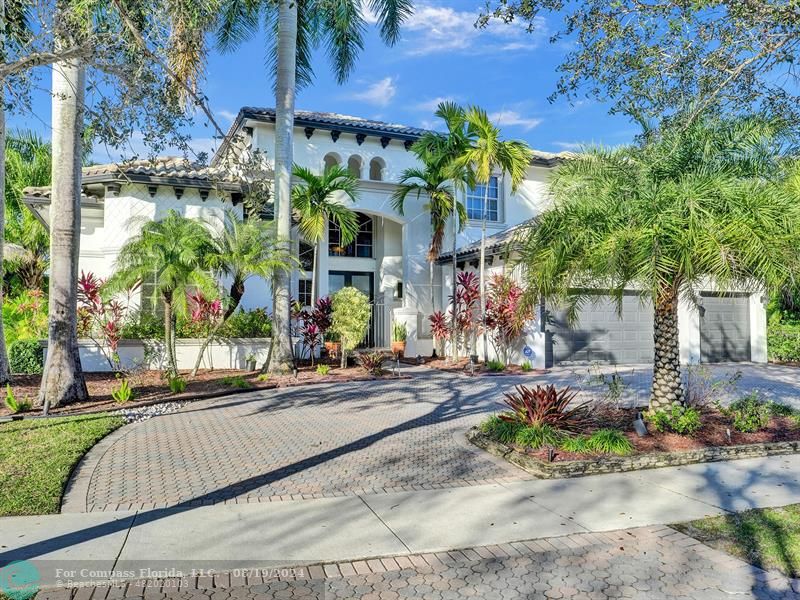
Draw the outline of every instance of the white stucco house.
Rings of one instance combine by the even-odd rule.
[[[435,309],[446,309],[451,281],[452,252],[445,252],[436,264],[431,288],[426,253],[430,238],[430,219],[423,209],[424,199],[408,198],[404,217],[397,214],[391,207],[391,196],[401,171],[417,164],[409,148],[425,131],[417,128],[328,113],[296,111],[294,162],[319,172],[334,162],[346,166],[361,179],[359,202],[352,208],[358,212],[362,230],[353,244],[342,248],[335,228],[330,227],[321,247],[318,279],[320,297],[351,285],[363,290],[374,302],[374,316],[367,344],[376,347],[389,346],[391,322],[402,321],[408,325],[407,355],[430,355],[434,349],[427,316]],[[228,164],[230,156],[258,149],[271,158],[274,148],[274,109],[242,108],[209,167],[198,167],[180,158],[95,166],[84,169],[80,269],[104,276],[111,274],[118,251],[136,229],[130,225],[136,218],[159,219],[172,208],[185,215],[218,220],[228,208],[242,214],[243,187]],[[513,358],[514,362],[529,360],[534,367],[543,368],[558,364],[603,361],[634,364],[653,360],[652,310],[632,291],[625,301],[621,320],[610,303],[599,293],[598,302],[585,306],[575,327],[569,327],[557,307],[542,306],[520,341]],[[681,356],[684,362],[766,361],[766,313],[762,294],[719,294],[711,288],[700,291],[701,305],[680,305]],[[547,180],[550,172],[565,156],[536,151],[525,181],[514,194],[500,176],[490,183],[487,267],[490,271],[504,269],[503,253],[513,228],[536,216],[548,206]],[[464,198],[470,222],[456,240],[458,269],[477,269],[482,191],[477,190]],[[271,294],[265,281],[250,281],[242,302],[245,308],[271,307]],[[25,203],[46,224],[49,220],[49,189],[27,189]],[[310,273],[302,268],[293,274],[292,295],[302,301],[310,298]],[[294,245],[302,264],[309,268],[310,249],[296,234]],[[453,247],[451,236],[443,243],[446,249]],[[142,309],[148,309],[144,289]]]

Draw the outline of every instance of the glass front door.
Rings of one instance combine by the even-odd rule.
[[[374,301],[374,273],[335,271],[329,273],[329,293],[332,294],[345,287],[354,287],[366,295],[372,304]],[[375,346],[373,326],[374,318],[374,307],[366,337],[359,346],[369,348]]]

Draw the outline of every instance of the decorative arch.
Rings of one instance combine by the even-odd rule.
[[[369,179],[373,181],[383,181],[385,173],[386,165],[385,161],[379,157],[375,157],[371,159],[369,167]]]
[[[361,179],[362,163],[363,163],[362,158],[358,155],[351,155],[348,160],[347,166],[348,170],[352,176],[358,179]]]
[[[341,165],[342,160],[338,154],[334,152],[330,152],[324,156],[323,163],[323,169],[326,171],[333,167]]]

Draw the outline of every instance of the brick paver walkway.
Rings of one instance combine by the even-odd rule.
[[[121,429],[88,453],[68,491],[62,508],[63,512],[148,508],[188,503],[199,505],[224,501],[247,502],[334,496],[458,486],[526,478],[527,474],[464,443],[463,432],[500,406],[501,392],[518,384],[551,383],[581,387],[587,396],[603,395],[603,385],[588,382],[597,369],[577,367],[556,369],[546,374],[523,377],[466,377],[433,371],[425,368],[412,369],[413,379],[293,388],[192,403],[180,412]],[[744,373],[740,388],[759,388],[771,396],[800,406],[800,389],[796,369],[768,365],[723,365],[710,368],[716,378],[740,368]],[[619,367],[626,385],[622,402],[646,402],[650,369]]]
[[[107,600],[129,598],[148,600],[269,600],[281,598],[388,600],[407,598],[438,600],[470,598],[509,600],[520,598],[635,598],[639,599],[798,598],[800,582],[761,570],[704,545],[667,527],[660,526],[605,533],[584,534],[429,554],[378,558],[361,561],[284,569],[224,573],[206,576],[132,582],[110,587],[47,590],[39,593],[36,600]]]
[[[425,368],[412,379],[292,388],[192,403],[179,412],[122,429],[90,452],[78,474],[88,485],[73,485],[67,494],[63,508],[66,512],[167,506],[182,503],[206,504],[223,501],[279,500],[457,486],[528,477],[523,472],[472,447],[464,439],[463,432],[496,409],[498,378],[468,378],[432,372]],[[513,385],[511,379],[503,380],[503,385]]]

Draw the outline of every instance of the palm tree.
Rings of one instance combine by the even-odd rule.
[[[296,262],[292,254],[286,251],[284,244],[279,244],[275,234],[274,224],[255,218],[242,219],[231,211],[227,211],[221,229],[213,232],[211,240],[212,246],[206,262],[212,270],[230,279],[230,285],[222,317],[211,330],[201,346],[191,376],[196,375],[207,347],[217,332],[238,308],[244,295],[247,279],[257,276],[270,281],[278,271],[290,272]]]
[[[435,115],[444,121],[447,133],[427,132],[412,146],[412,150],[427,169],[429,164],[434,171],[441,170],[441,176],[446,177],[452,187],[453,197],[456,202],[456,213],[450,212],[452,219],[452,265],[451,300],[452,322],[457,323],[457,253],[458,233],[464,229],[467,219],[463,203],[457,201],[458,196],[474,184],[474,177],[469,165],[460,160],[470,145],[466,132],[466,117],[464,109],[452,101],[445,101],[438,104]],[[458,330],[453,326],[451,333],[451,344],[454,360],[458,361]]]
[[[500,131],[491,121],[484,109],[474,106],[466,110],[467,135],[471,143],[460,159],[472,168],[476,182],[484,187],[484,197],[482,205],[479,284],[480,288],[480,311],[485,321],[486,307],[485,270],[485,246],[488,206],[488,196],[491,178],[498,172],[502,175],[509,174],[511,182],[511,192],[515,191],[524,179],[532,157],[532,151],[525,142],[514,140],[505,141],[500,139]],[[484,322],[483,333],[483,345],[484,363],[488,362],[488,350],[487,329]]]
[[[216,284],[206,270],[219,259],[213,256],[215,248],[209,227],[201,221],[184,217],[174,210],[170,210],[164,220],[144,222],[138,235],[132,238],[121,248],[115,264],[115,273],[106,284],[111,292],[129,289],[139,282],[153,280],[155,284],[154,293],[163,301],[164,309],[165,343],[168,367],[171,374],[177,374],[174,331],[176,310],[181,310],[189,288],[216,289]]]
[[[640,289],[643,298],[652,302],[654,313],[654,370],[650,403],[651,410],[660,410],[684,399],[679,356],[678,299],[694,300],[702,286],[749,291],[776,289],[798,270],[798,240],[800,236],[800,210],[795,194],[785,185],[776,184],[780,171],[780,146],[773,127],[748,119],[735,121],[700,121],[680,128],[646,132],[640,145],[615,149],[593,148],[558,167],[552,179],[553,208],[541,214],[514,244],[526,274],[528,293],[557,301],[566,299],[570,318],[574,319],[580,306],[590,299],[589,289],[609,290],[620,311],[624,289]]]
[[[359,224],[356,214],[336,198],[344,196],[354,203],[358,199],[358,180],[346,168],[335,166],[325,169],[322,175],[317,175],[307,168],[295,165],[293,171],[294,176],[302,182],[292,189],[292,203],[299,230],[305,240],[313,245],[311,295],[311,306],[315,306],[316,296],[318,250],[330,220],[340,229],[341,243],[344,247],[354,241],[359,230]]]
[[[313,78],[311,58],[314,49],[322,45],[326,48],[338,82],[342,84],[353,70],[357,56],[362,49],[365,24],[364,11],[368,8],[376,16],[382,39],[391,46],[399,39],[399,26],[412,12],[412,0],[370,0],[368,5],[360,0],[343,0],[333,3],[322,0],[307,0],[301,3],[296,0],[225,0],[220,11],[219,42],[223,50],[232,50],[257,33],[261,19],[275,38],[269,56],[269,70],[276,73],[275,98],[275,179],[274,199],[278,238],[288,240],[291,232],[291,169],[293,162],[293,124],[296,87],[308,84]],[[276,350],[272,369],[278,371],[288,370],[293,362],[290,310],[290,277],[279,272],[273,282],[274,312],[273,346]]]
[[[17,256],[5,260],[23,289],[43,289],[44,277],[48,263],[49,237],[46,230],[30,211],[24,208],[21,201],[23,189],[27,187],[39,187],[49,185],[51,177],[51,145],[45,142],[32,132],[12,132],[6,137],[5,152],[5,208],[6,212],[5,229],[5,240],[18,247]]]
[[[415,195],[418,201],[423,194],[429,199],[423,207],[430,215],[432,233],[427,258],[429,265],[430,286],[432,297],[432,311],[436,311],[435,295],[433,291],[434,263],[440,255],[448,220],[453,217],[455,222],[459,224],[461,230],[466,222],[466,211],[462,203],[457,202],[449,172],[441,157],[424,164],[422,168],[417,167],[406,169],[401,173],[397,188],[392,197],[392,206],[400,215],[404,215],[406,198],[410,195]],[[411,151],[416,151],[413,145]]]

